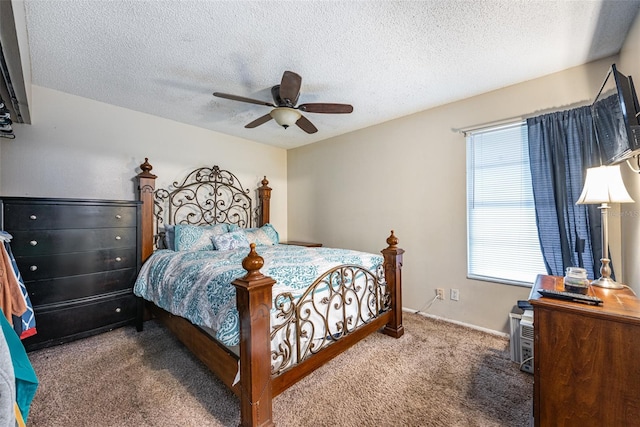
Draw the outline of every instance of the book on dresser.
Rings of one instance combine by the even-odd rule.
[[[23,340],[25,348],[29,351],[81,338],[135,322],[138,299],[132,294],[132,287],[141,265],[140,244],[140,202],[129,201],[13,197],[2,197],[1,201],[0,222],[2,229],[12,235],[11,248],[34,309],[37,333]]]

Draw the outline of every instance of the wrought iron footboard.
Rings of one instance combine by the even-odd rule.
[[[301,297],[295,300],[290,292],[280,294],[274,299],[276,312],[271,334],[272,346],[271,375],[277,375],[351,333],[360,326],[369,322],[390,309],[390,296],[387,292],[383,265],[377,268],[375,274],[360,265],[341,265],[328,271],[318,278],[314,282]]]

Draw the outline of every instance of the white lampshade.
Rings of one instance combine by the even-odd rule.
[[[613,203],[633,203],[634,201],[628,193],[623,182],[619,165],[603,166],[586,169],[587,173],[583,190],[576,204],[590,204]]]
[[[300,112],[296,109],[285,107],[279,107],[272,110],[270,114],[275,121],[281,126],[286,128],[295,124],[301,116]]]

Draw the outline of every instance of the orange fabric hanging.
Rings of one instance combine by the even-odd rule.
[[[5,248],[4,245],[0,245],[0,307],[8,321],[12,324],[12,315],[18,316],[22,316],[27,309],[24,297],[20,290],[20,286],[13,273],[13,267]]]

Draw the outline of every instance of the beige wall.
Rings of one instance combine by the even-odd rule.
[[[0,194],[7,196],[61,197],[135,200],[135,184],[133,178],[139,172],[138,167],[147,156],[154,167],[152,172],[158,176],[157,185],[165,186],[197,167],[217,165],[236,174],[243,185],[254,190],[266,174],[273,189],[271,213],[274,226],[286,239],[287,217],[287,178],[286,171],[287,155],[285,150],[213,132],[33,85],[32,92],[32,125],[14,125],[17,139],[1,141]]]
[[[621,214],[621,230],[623,277],[624,282],[633,287],[638,295],[640,292],[640,249],[640,174],[633,172],[628,166],[622,165],[623,176],[627,189],[637,203],[631,204],[624,204],[619,207]],[[640,15],[638,15],[620,53],[619,69],[625,74],[633,77],[636,91],[640,91]]]
[[[447,300],[435,302],[427,312],[432,314],[498,331],[508,332],[508,314],[519,299],[528,299],[529,288],[466,279],[466,161],[464,136],[453,129],[524,115],[533,115],[590,102],[601,84],[608,66],[618,58],[608,58],[603,60],[412,115],[318,143],[288,151],[289,216],[289,238],[319,241],[327,245],[374,251],[381,250],[390,229],[395,229],[401,247],[406,250],[403,274],[403,306],[418,310],[435,295],[435,288],[444,287]],[[448,299],[450,288],[460,289],[460,300],[456,302]]]

